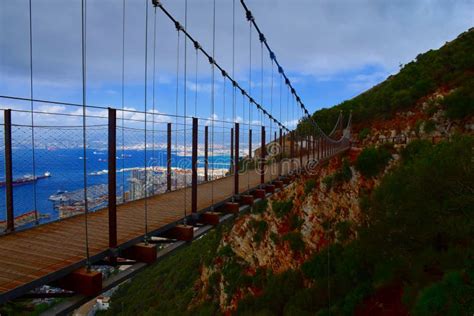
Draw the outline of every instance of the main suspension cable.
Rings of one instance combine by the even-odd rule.
[[[159,7],[162,11],[174,24],[179,26],[184,35],[190,40],[195,43],[198,42],[189,34],[187,30],[182,27],[179,23],[163,6],[162,2],[156,0],[153,1],[155,6]],[[227,71],[226,73],[227,78],[239,89],[240,89],[243,94],[247,99],[251,100],[251,103],[254,103],[256,107],[259,107],[263,109],[263,106],[261,105],[252,98],[249,93],[248,93],[241,87],[237,81],[233,79],[231,75]],[[214,66],[221,71],[225,71],[207,51],[203,47],[199,45],[199,49],[208,59],[212,58]],[[271,117],[275,123],[279,124],[284,129],[289,131],[289,129],[276,119]],[[269,113],[265,111],[266,115],[270,118]]]

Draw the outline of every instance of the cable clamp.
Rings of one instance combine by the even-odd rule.
[[[290,83],[288,78],[286,78],[285,81],[285,82],[288,86]]]
[[[227,74],[225,70],[222,70],[222,75],[223,77],[227,77]]]
[[[252,14],[250,10],[247,10],[246,13],[246,17],[248,21],[253,21],[254,19]]]
[[[194,41],[194,47],[196,50],[200,49],[200,45],[198,41]]]
[[[270,51],[270,59],[275,60],[275,56],[274,52]]]
[[[214,59],[211,57],[209,57],[209,62],[212,66],[215,62]]]
[[[161,1],[159,0],[152,0],[152,2],[153,6],[157,7],[158,6],[162,6]]]
[[[266,40],[264,34],[260,33],[259,36],[260,43],[261,42],[265,42]]]
[[[179,22],[177,21],[175,21],[175,26],[177,31],[181,31],[183,29]]]

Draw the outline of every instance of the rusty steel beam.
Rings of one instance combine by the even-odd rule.
[[[252,129],[249,129],[249,159],[252,159]]]
[[[237,197],[239,194],[239,154],[239,123],[235,123],[235,148],[234,152],[235,156],[233,157],[234,165],[234,193]]]
[[[171,123],[167,123],[167,191],[171,191],[171,152],[172,138],[171,131],[172,133],[172,128]]]
[[[266,148],[265,137],[266,139],[265,130],[265,126],[261,126],[261,142],[260,161],[260,183],[263,184],[265,183],[265,164]]]
[[[197,185],[198,187],[197,178],[197,166],[198,144],[198,118],[193,117],[192,126],[192,213],[197,213]]]
[[[235,164],[234,155],[234,128],[231,128],[230,131],[230,158],[231,156],[230,163],[230,170],[233,171],[234,169],[234,162]]]
[[[117,248],[117,212],[116,189],[116,120],[116,110],[109,107],[108,112],[108,213],[109,235],[109,248]]]
[[[11,119],[11,110],[7,108],[4,112],[4,134],[5,156],[5,175],[6,197],[7,223],[6,232],[12,232],[15,230],[14,219],[13,192],[13,181],[12,158],[12,132],[11,128],[12,124]]]
[[[208,172],[208,168],[209,164],[208,162],[209,158],[208,153],[209,146],[208,141],[208,136],[209,130],[207,124],[205,127],[205,133],[204,138],[205,136],[204,153],[205,154],[204,161],[204,181],[209,181]]]

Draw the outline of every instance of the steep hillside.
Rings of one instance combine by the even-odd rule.
[[[353,109],[357,132],[354,138],[354,146],[350,151],[323,164],[311,175],[303,175],[295,182],[271,198],[254,206],[250,213],[241,215],[228,225],[221,227],[142,273],[115,293],[109,314],[188,315],[215,315],[224,314],[257,315],[469,315],[474,311],[474,169],[472,158],[474,153],[474,109],[472,89],[474,70],[474,29],[438,50],[419,55],[416,61],[405,66],[400,73],[361,95],[334,108],[315,113],[316,118],[335,121],[338,111]]]

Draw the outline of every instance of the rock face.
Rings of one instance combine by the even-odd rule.
[[[463,120],[459,120],[453,121],[448,118],[441,104],[444,97],[453,91],[440,89],[439,90],[423,99],[417,104],[409,110],[396,113],[391,119],[385,120],[379,120],[371,123],[370,132],[368,136],[363,139],[359,140],[360,146],[364,146],[389,142],[397,144],[403,144],[414,139],[428,139],[436,142],[447,137],[452,134],[460,132],[470,134],[474,133],[474,117],[468,117]],[[355,131],[362,130],[368,126],[354,126]]]
[[[220,249],[230,247],[244,268],[243,273],[253,276],[258,269],[270,270],[274,273],[280,273],[290,269],[297,269],[313,254],[323,248],[338,236],[335,229],[337,223],[346,222],[354,226],[361,220],[361,213],[358,201],[361,190],[372,190],[377,180],[367,180],[362,177],[351,167],[353,176],[350,180],[339,185],[327,188],[322,180],[327,176],[332,174],[341,167],[342,157],[335,157],[330,160],[328,164],[319,168],[315,175],[309,176],[302,176],[296,181],[269,199],[266,210],[260,213],[251,213],[238,217],[231,230],[221,242]],[[214,293],[213,299],[218,300],[222,312],[230,312],[236,309],[239,300],[248,294],[258,294],[258,289],[250,287],[242,288],[230,297],[226,294],[225,286],[227,281],[224,276],[220,275],[218,288],[218,293]],[[202,289],[200,294],[195,299],[191,305],[195,306],[209,298],[209,280],[224,267],[219,257],[212,266],[202,268],[201,277],[196,287]],[[290,212],[284,216],[277,216],[273,208],[275,201],[292,201],[293,205]],[[290,242],[284,238],[291,234],[298,234],[304,243],[304,251],[293,249]],[[253,223],[266,222],[267,226],[260,240],[256,242],[256,233]],[[305,192],[305,186],[310,180],[313,184],[312,189]],[[349,154],[356,155],[361,151],[354,150]],[[348,233],[353,236],[352,230]]]
[[[397,151],[414,139],[422,138],[437,141],[461,130],[468,134],[474,132],[474,117],[469,117],[460,122],[449,121],[438,102],[450,91],[439,91],[423,100],[409,111],[397,113],[392,119],[372,123],[368,137],[359,141],[358,147],[353,147],[344,157],[335,157],[317,169],[314,175],[302,175],[293,183],[270,198],[265,209],[240,216],[235,222],[231,230],[221,241],[219,248],[222,253],[231,253],[231,256],[218,256],[210,266],[202,268],[201,276],[195,289],[201,289],[191,304],[191,308],[211,299],[218,303],[223,313],[230,314],[237,309],[239,301],[247,295],[260,295],[261,291],[257,285],[241,285],[236,289],[229,290],[234,280],[225,279],[230,266],[240,268],[241,277],[255,277],[261,271],[270,271],[276,274],[292,269],[297,269],[316,252],[335,240],[342,242],[356,237],[356,228],[363,220],[359,199],[362,193],[369,193],[379,182],[379,178],[366,179],[351,166],[352,177],[348,180],[329,185],[325,179],[341,169],[343,158],[354,163],[363,147],[382,144],[388,142],[393,143],[395,152],[385,171],[396,165],[399,158]],[[274,209],[279,202],[292,204],[285,212]],[[343,225],[346,229],[344,234],[338,227]]]

